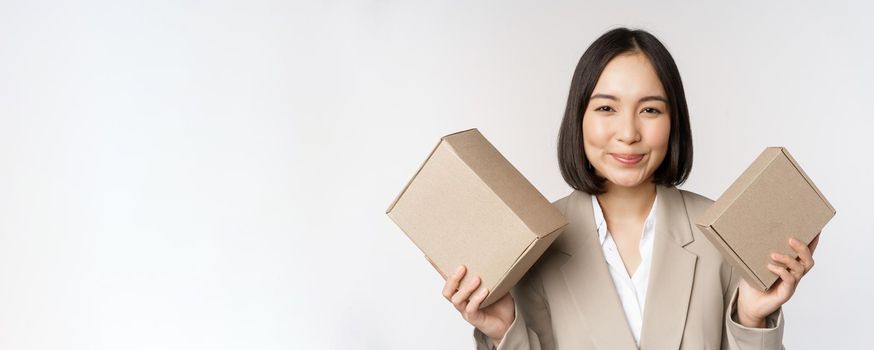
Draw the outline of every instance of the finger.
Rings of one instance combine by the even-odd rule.
[[[483,288],[478,292],[473,295],[470,300],[466,306],[464,315],[466,320],[471,321],[475,321],[480,312],[479,308],[481,304],[484,300],[488,294],[488,288]]]
[[[812,253],[807,245],[804,244],[800,241],[794,238],[790,238],[790,246],[794,249],[798,256],[798,260],[799,260],[804,269],[804,274],[812,268],[814,264],[814,261],[812,257]]]
[[[772,272],[778,275],[781,279],[783,284],[784,284],[791,289],[795,289],[794,288],[797,281],[796,279],[787,269],[778,267],[772,264],[768,264],[768,269]]]
[[[451,301],[456,307],[460,311],[462,311],[466,305],[468,300],[473,292],[479,286],[481,281],[479,277],[475,277],[469,282],[465,285],[460,288],[457,293],[451,297]]]
[[[799,261],[792,258],[786,255],[776,253],[772,253],[772,259],[785,265],[788,267],[789,271],[796,279],[800,279],[803,275],[805,273],[805,269]]]
[[[447,280],[444,286],[442,293],[446,299],[451,301],[451,297],[454,295],[458,288],[459,284],[465,273],[466,267],[463,265],[459,265],[453,274]]]
[[[770,264],[774,265],[780,268],[786,269],[790,268],[787,265],[780,261],[776,260],[775,261],[772,255],[771,258]]]

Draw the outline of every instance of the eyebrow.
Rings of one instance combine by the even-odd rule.
[[[667,104],[668,102],[666,98],[661,96],[645,96],[639,100],[639,102],[654,101],[661,101]],[[607,94],[595,94],[590,97],[590,99],[603,98],[612,100],[616,101],[620,100],[615,96]]]

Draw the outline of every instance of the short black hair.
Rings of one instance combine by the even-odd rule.
[[[610,60],[623,53],[640,52],[646,55],[653,65],[667,96],[671,121],[669,141],[666,157],[654,173],[652,178],[654,183],[669,186],[676,186],[685,182],[691,170],[693,155],[693,149],[688,110],[680,74],[673,58],[667,49],[655,36],[644,30],[633,30],[626,28],[617,28],[607,32],[592,43],[579,60],[572,78],[567,104],[558,137],[558,160],[563,179],[574,189],[593,194],[605,193],[604,185],[605,179],[597,174],[585,155],[583,137],[583,115],[595,86],[603,70]]]

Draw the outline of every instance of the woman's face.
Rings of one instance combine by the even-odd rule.
[[[649,181],[652,175],[661,163],[666,155],[670,133],[670,113],[668,109],[667,96],[653,67],[646,55],[639,53],[625,53],[617,56],[608,63],[600,76],[583,116],[583,138],[586,156],[598,174],[614,185],[626,187],[633,187]]]

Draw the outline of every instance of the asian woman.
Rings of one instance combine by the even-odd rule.
[[[686,181],[692,166],[692,135],[682,82],[672,55],[658,39],[646,31],[618,28],[601,35],[583,54],[574,73],[564,117],[559,131],[558,154],[561,174],[574,191],[554,203],[569,219],[570,225],[509,294],[490,306],[479,309],[487,291],[475,294],[481,280],[477,277],[460,286],[466,271],[463,265],[446,282],[442,293],[473,327],[477,349],[737,349],[781,349],[784,323],[781,306],[789,300],[803,276],[815,265],[812,257],[818,238],[808,246],[791,238],[788,243],[797,254],[796,258],[774,253],[768,269],[781,277],[773,287],[763,293],[747,284],[691,221],[713,202],[707,198],[675,187]]]

